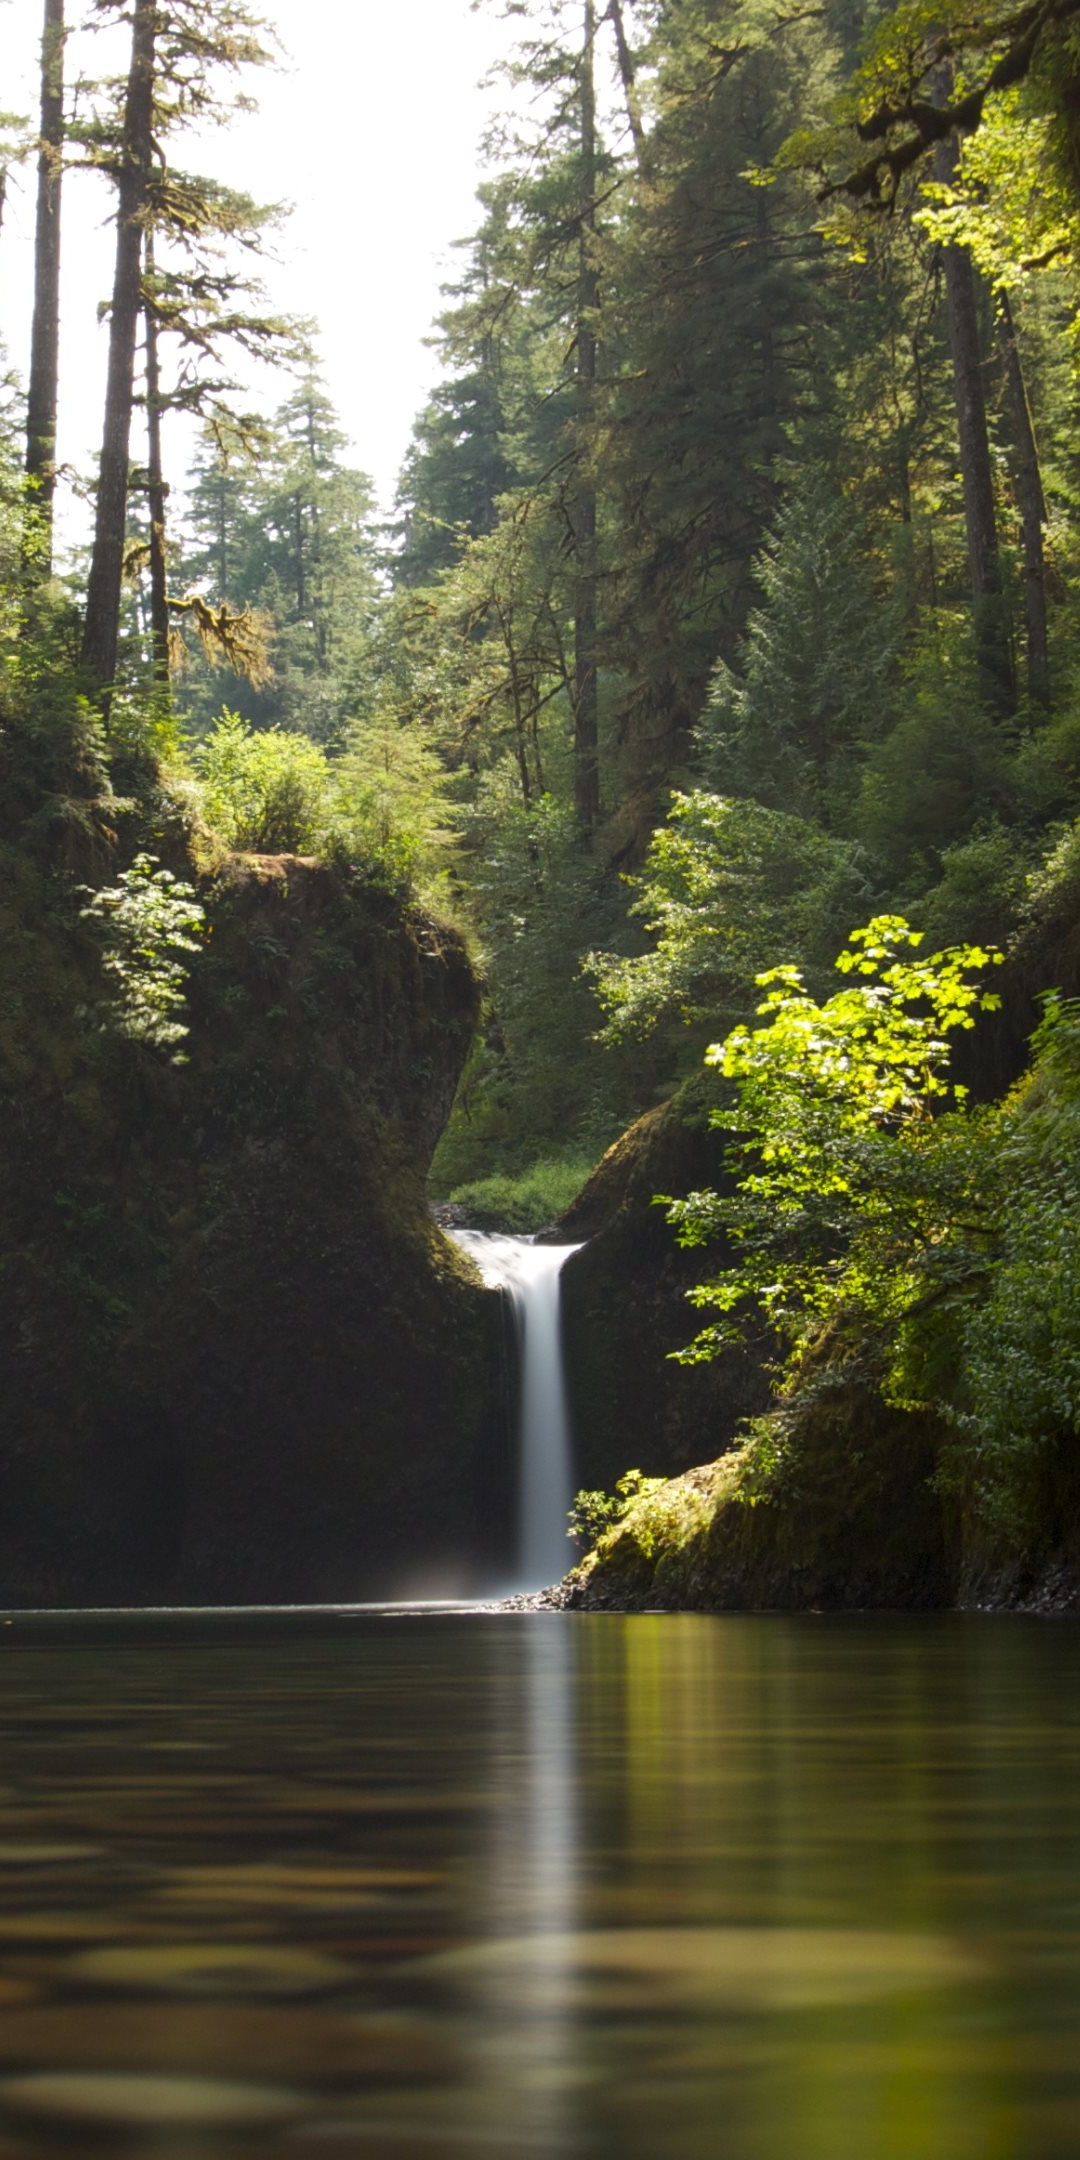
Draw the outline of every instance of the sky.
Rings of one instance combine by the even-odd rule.
[[[263,272],[275,307],[316,319],[327,385],[351,442],[353,462],[371,475],[381,502],[388,508],[414,419],[438,375],[437,357],[424,343],[440,305],[439,285],[455,273],[453,243],[475,229],[480,137],[505,92],[479,85],[512,35],[490,0],[474,13],[467,0],[264,0],[260,11],[274,24],[287,55],[280,70],[251,77],[260,109],[182,152],[182,161],[266,201],[289,200],[295,212],[273,244],[277,258]],[[95,316],[111,285],[110,196],[100,179],[74,174],[65,182],[60,431],[60,459],[85,471],[98,444],[107,333]],[[0,326],[10,361],[25,375],[32,293],[33,171],[12,176],[0,239]],[[35,112],[40,0],[0,0],[3,102],[8,111]],[[68,499],[60,528],[77,537],[81,513]],[[187,463],[188,445],[174,441],[172,462]],[[82,12],[79,0],[69,0],[69,17]]]

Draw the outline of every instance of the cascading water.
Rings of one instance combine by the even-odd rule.
[[[567,1516],[574,1490],[569,1419],[560,1334],[560,1274],[565,1261],[580,1247],[534,1244],[531,1240],[456,1228],[451,1235],[469,1253],[489,1285],[504,1288],[512,1300],[521,1366],[519,1536],[516,1587],[534,1591],[561,1579],[572,1559],[567,1540]]]

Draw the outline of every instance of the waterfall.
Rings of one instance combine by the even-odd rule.
[[[567,1539],[567,1516],[574,1490],[570,1431],[560,1333],[560,1275],[563,1264],[579,1246],[551,1246],[505,1235],[458,1229],[450,1233],[475,1262],[487,1284],[505,1289],[512,1300],[521,1368],[520,1421],[520,1484],[517,1588],[535,1590],[561,1580],[573,1558]]]

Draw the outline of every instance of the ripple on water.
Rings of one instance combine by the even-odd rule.
[[[397,2084],[412,2090],[453,2074],[454,2058],[449,2040],[434,2020],[409,2014],[339,2009],[326,2004],[153,2001],[95,2000],[9,2009],[0,2020],[0,2062],[22,2072],[34,2069],[95,2070],[223,2075],[245,2081],[283,2080],[308,2085],[317,2080],[345,2081],[350,2087]]]
[[[758,2012],[827,2007],[966,1981],[983,1976],[986,1963],[947,1939],[914,1933],[818,1928],[658,1927],[544,1933],[481,1943],[418,1962],[414,1970],[458,1984],[497,1988],[500,2007],[520,2015],[529,2008],[560,2007],[627,2008],[637,1999],[643,2007],[680,2006]]]
[[[202,2078],[101,2072],[62,2071],[33,2074],[0,2082],[0,2111],[14,2121],[57,2129],[134,2132],[252,2129],[278,2127],[312,2112],[315,2103],[304,2094],[277,2087],[249,2085]]]
[[[319,1953],[274,1944],[107,1944],[75,1954],[65,1968],[70,1977],[105,1987],[204,1996],[290,1996],[322,1993],[344,1986],[354,1977],[351,1966],[343,1960]]]

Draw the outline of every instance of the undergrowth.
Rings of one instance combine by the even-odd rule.
[[[575,1153],[539,1161],[517,1175],[502,1173],[455,1186],[445,1197],[455,1207],[461,1209],[476,1227],[502,1230],[521,1236],[549,1228],[568,1208],[594,1168],[591,1156]]]

